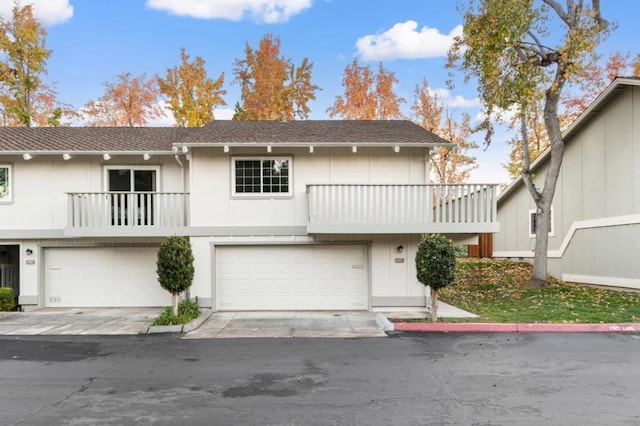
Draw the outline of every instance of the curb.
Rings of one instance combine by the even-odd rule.
[[[208,309],[201,309],[200,315],[195,319],[188,323],[183,325],[150,326],[145,330],[143,329],[140,334],[150,334],[173,333],[186,333],[195,330],[201,326],[212,314],[212,310]]]
[[[394,331],[414,332],[454,332],[477,333],[640,333],[640,323],[610,324],[591,323],[587,324],[518,323],[508,323],[503,324],[497,323],[394,323]]]
[[[387,332],[391,332],[395,331],[395,327],[393,323],[388,320],[385,315],[381,313],[377,313],[375,316],[375,321],[378,326],[382,331]]]

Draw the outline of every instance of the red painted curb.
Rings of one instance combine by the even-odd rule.
[[[508,324],[492,323],[394,323],[395,331],[428,332],[457,332],[480,333],[513,333],[517,332],[524,333],[577,333],[596,332],[601,333],[605,332],[610,333],[640,333],[640,324],[636,323],[618,324],[556,324],[538,323],[528,324],[512,323]]]

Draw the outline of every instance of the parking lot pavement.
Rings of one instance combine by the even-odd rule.
[[[160,314],[162,308],[137,308],[46,308],[28,312],[4,312],[0,314],[0,335],[125,335],[138,334],[149,327],[154,319]]]
[[[375,320],[375,313],[362,311],[310,311],[285,311],[283,312],[219,312],[215,313],[197,329],[185,335],[184,338],[195,339],[218,338],[264,338],[309,337],[344,338],[373,337],[385,337],[386,333],[380,329]]]

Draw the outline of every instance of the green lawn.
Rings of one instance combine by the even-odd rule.
[[[583,323],[619,323],[640,321],[640,294],[595,288],[552,280],[551,286],[540,289],[529,289],[527,285],[530,274],[530,266],[525,263],[497,260],[471,259],[459,259],[456,271],[456,282],[439,292],[439,299],[445,302],[474,313],[482,318],[472,320],[479,321],[509,323],[516,322]]]

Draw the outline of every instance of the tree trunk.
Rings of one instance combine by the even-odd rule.
[[[174,316],[177,316],[178,314],[179,295],[179,293],[175,293],[177,294],[172,294],[172,308]]]
[[[436,322],[438,321],[437,310],[437,290],[432,287],[430,287],[431,302],[432,316],[432,322]]]
[[[529,285],[530,288],[539,288],[548,286],[547,275],[548,234],[550,219],[550,201],[543,198],[539,201],[540,206],[537,208],[535,216],[536,232],[536,237],[534,253],[534,259],[532,271],[532,276]]]

